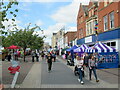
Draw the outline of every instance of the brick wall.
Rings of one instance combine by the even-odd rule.
[[[67,39],[68,42],[66,43],[72,42],[70,41],[74,40],[75,37],[73,36],[75,36],[77,32],[67,32],[65,35],[65,37],[69,37],[67,38],[68,40]]]
[[[99,2],[98,11],[97,9],[94,13],[96,14],[94,15],[98,15],[98,32],[104,32],[104,25],[103,18],[106,14],[108,17],[108,21],[107,19],[108,23],[108,30],[110,30],[110,20],[109,15],[113,10],[114,12],[114,27],[116,28],[120,27],[120,1],[118,2],[111,2],[113,3],[107,2],[107,6],[105,8],[104,3],[105,2]],[[90,18],[89,15],[86,17],[85,17],[84,13],[85,15],[85,13],[82,7],[82,4],[80,4],[80,8],[78,13],[77,22],[77,39],[82,39],[80,38],[86,37],[86,20],[88,20]],[[90,6],[93,6],[93,2],[89,2],[88,9],[92,7]],[[83,21],[84,22],[80,23],[80,17],[83,16]],[[83,29],[83,36],[81,36],[80,31],[80,29]],[[87,13],[89,14],[89,12]]]
[[[108,30],[110,30],[110,22],[109,13],[113,11],[114,11],[114,26],[116,29],[119,25],[120,27],[120,20],[119,22],[120,12],[120,7],[117,5],[120,5],[120,2],[107,3],[109,4],[105,7],[104,6],[104,2],[100,2],[98,10],[98,18],[99,20],[98,25],[99,31],[105,32],[104,31],[104,22],[103,18],[106,14],[108,18]],[[116,11],[119,10],[119,13]]]
[[[85,20],[87,19],[87,16],[85,16],[85,13],[83,9],[82,4],[80,4],[80,7],[77,19],[77,37],[78,39],[82,38],[86,36],[86,25],[84,24],[86,24]],[[80,33],[82,32],[80,30],[82,29],[83,35],[82,37]],[[82,20],[81,22],[81,18],[82,16]]]

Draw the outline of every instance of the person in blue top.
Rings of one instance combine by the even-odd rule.
[[[52,52],[52,56],[55,63],[56,60],[56,56],[55,52]]]

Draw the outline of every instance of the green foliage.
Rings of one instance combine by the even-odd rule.
[[[2,36],[2,41],[3,43],[1,44],[5,47],[9,47],[9,46],[14,44],[15,45],[22,47],[24,49],[28,48],[35,49],[39,49],[43,46],[44,40],[43,42],[43,37],[39,37],[37,34],[33,34],[37,28],[38,29],[40,28],[37,26],[33,26],[35,27],[30,28],[30,24],[27,28],[19,30],[15,32],[11,32],[11,34],[6,37]]]
[[[7,49],[3,49],[2,52],[3,53],[8,53],[8,50]]]
[[[13,16],[12,20],[13,21],[15,21],[15,19],[13,19],[13,18],[17,16],[16,13],[17,11],[18,13],[18,9],[16,9],[12,11],[11,12],[11,8],[13,8],[13,5],[18,5],[19,3],[15,0],[9,0],[9,2],[8,3],[3,1],[3,0],[0,2],[0,10],[1,8],[0,13],[0,30],[1,28],[0,32],[2,32],[2,34],[6,34],[8,32],[2,31],[6,28],[5,27],[2,23],[2,21],[8,21],[7,15],[11,15],[10,14]],[[13,25],[13,27],[14,27],[14,26]]]

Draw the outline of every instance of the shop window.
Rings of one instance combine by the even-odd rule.
[[[103,17],[104,21],[104,30],[105,32],[108,28],[108,19],[107,15]]]
[[[92,34],[92,22],[90,22],[90,34]]]
[[[110,20],[110,28],[114,28],[114,11],[109,14]]]
[[[111,42],[111,46],[116,46],[116,42]]]
[[[110,46],[110,42],[107,42],[107,45]]]

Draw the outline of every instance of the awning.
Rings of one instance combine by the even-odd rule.
[[[71,51],[77,48],[78,48],[75,44],[74,46],[66,50],[67,51]]]
[[[74,52],[81,52],[81,53],[85,52],[86,49],[88,49],[88,46],[84,44],[79,47],[75,49],[74,48]]]
[[[90,53],[99,52],[97,53],[106,52],[116,52],[116,49],[106,45],[107,44],[104,44],[100,42],[98,44],[97,42],[94,46],[87,49],[86,52],[92,52]]]

